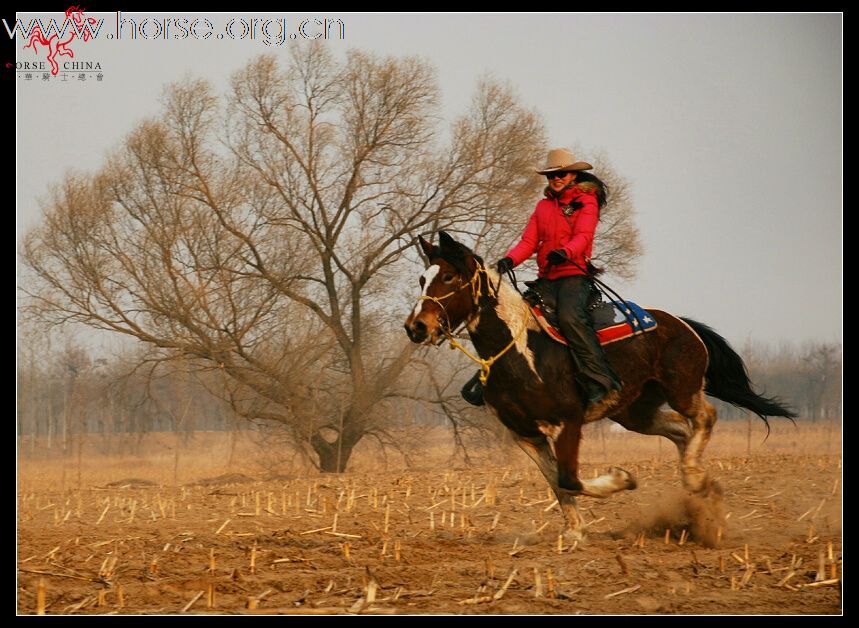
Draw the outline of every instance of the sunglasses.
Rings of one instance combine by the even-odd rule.
[[[547,180],[552,180],[558,178],[562,178],[566,177],[569,173],[570,172],[555,172],[546,174]]]

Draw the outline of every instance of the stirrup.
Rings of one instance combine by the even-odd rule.
[[[486,404],[483,397],[483,387],[479,379],[480,371],[468,380],[461,390],[460,393],[464,400],[470,404],[478,407]]]

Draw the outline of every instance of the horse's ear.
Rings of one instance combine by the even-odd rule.
[[[459,250],[460,248],[459,244],[448,234],[444,231],[439,231],[439,240],[442,248],[447,249],[452,251]]]
[[[434,248],[423,236],[419,236],[419,241],[423,251],[425,255],[428,259],[432,259],[433,255]]]
[[[456,267],[461,273],[465,274],[472,273],[474,264],[473,259],[474,255],[469,248],[453,239],[450,235],[443,231],[439,231],[439,235],[440,249],[442,256]]]

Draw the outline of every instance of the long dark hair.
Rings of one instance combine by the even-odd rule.
[[[592,188],[595,192],[598,203],[598,207],[601,211],[606,204],[609,191],[608,185],[595,175],[585,171],[578,171],[576,177],[575,184],[587,188]],[[587,260],[587,271],[593,278],[604,273],[604,269],[593,264],[591,260]]]
[[[595,188],[599,208],[602,209],[606,203],[608,195],[610,191],[608,185],[595,175],[585,171],[577,171],[577,174],[575,182],[576,185],[587,184],[592,184]]]

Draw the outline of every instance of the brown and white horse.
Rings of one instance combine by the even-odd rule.
[[[584,523],[576,507],[576,495],[604,498],[615,492],[636,487],[635,479],[626,471],[615,466],[605,475],[590,480],[578,477],[578,457],[584,413],[580,393],[575,383],[573,362],[566,347],[550,339],[535,322],[524,299],[492,269],[485,268],[482,259],[442,231],[439,247],[419,238],[430,265],[420,278],[422,294],[404,325],[413,343],[440,343],[446,338],[457,344],[452,332],[464,324],[478,355],[470,357],[482,365],[485,402],[512,433],[520,447],[534,460],[556,495],[566,521],[565,535],[573,541],[583,538]],[[717,417],[704,393],[755,412],[766,422],[766,416],[796,416],[778,400],[762,397],[752,390],[743,361],[725,340],[707,326],[657,310],[648,310],[658,322],[656,330],[606,345],[605,355],[624,383],[621,400],[604,415],[632,431],[666,437],[676,445],[680,455],[680,469],[684,487],[700,500],[720,500],[720,491],[703,466],[702,456]],[[671,410],[661,409],[666,402]]]

